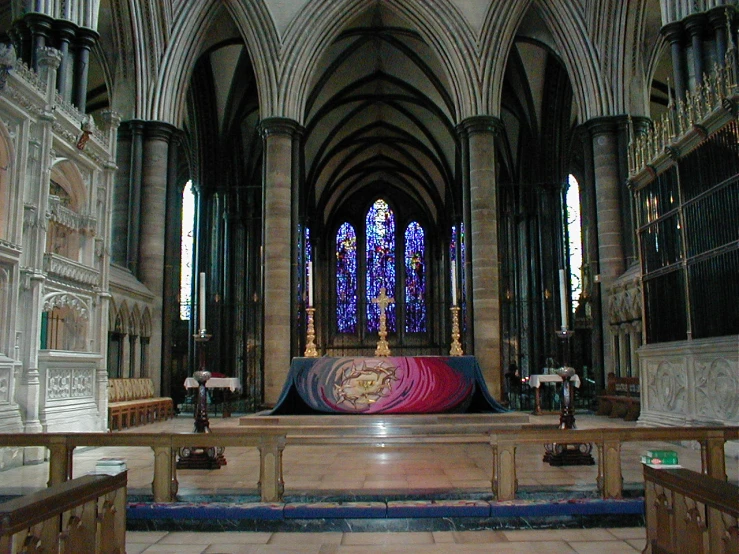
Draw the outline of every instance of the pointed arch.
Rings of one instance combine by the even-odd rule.
[[[610,90],[598,64],[600,57],[596,48],[589,38],[588,30],[582,14],[572,3],[564,0],[520,0],[515,2],[497,2],[492,8],[485,23],[481,40],[483,44],[481,63],[482,69],[482,89],[487,96],[483,104],[485,110],[494,115],[498,115],[500,110],[507,56],[499,56],[500,52],[510,52],[517,31],[528,9],[532,6],[536,9],[555,40],[557,52],[565,67],[572,83],[580,121],[586,121],[598,116],[611,115],[613,103]]]
[[[478,112],[480,101],[476,40],[472,29],[457,8],[448,0],[430,0],[422,2],[406,2],[399,0],[388,0],[382,5],[407,21],[415,28],[440,60],[452,92],[455,110],[460,120]],[[280,94],[278,106],[284,116],[302,122],[311,81],[320,60],[328,47],[351,21],[367,9],[372,9],[373,5],[361,0],[320,0],[303,9],[289,26],[284,40],[284,56],[280,69]]]
[[[193,61],[202,53],[207,35],[211,27],[224,10],[232,17],[244,40],[253,65],[261,103],[271,107],[277,86],[274,65],[279,59],[279,40],[270,15],[262,0],[247,2],[205,0],[197,3],[198,8],[180,11],[171,31],[172,40],[164,55],[158,80],[153,86],[150,103],[145,111],[149,119],[168,122],[180,128],[184,119],[186,94],[194,67]]]

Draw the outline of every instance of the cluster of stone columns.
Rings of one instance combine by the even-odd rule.
[[[726,54],[731,45],[736,42],[736,28],[737,12],[732,6],[720,6],[705,12],[692,14],[681,20],[671,22],[663,26],[661,33],[669,43],[672,61],[674,84],[677,100],[683,100],[688,91],[693,91],[702,84],[704,74],[711,72],[714,64],[723,67],[726,61]]]

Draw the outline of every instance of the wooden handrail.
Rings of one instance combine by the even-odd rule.
[[[32,547],[32,552],[57,552],[61,553],[86,552],[98,554],[123,554],[125,550],[125,535],[127,471],[114,475],[90,475],[68,481],[40,491],[0,504],[0,553],[5,554],[26,551],[25,546]]]
[[[597,484],[604,498],[620,498],[622,491],[620,451],[622,443],[638,441],[699,441],[701,448],[703,473],[726,481],[724,451],[724,441],[739,439],[739,427],[702,427],[616,428],[573,430],[550,428],[463,422],[454,424],[437,423],[417,425],[400,420],[395,424],[383,427],[372,421],[353,418],[345,424],[336,426],[304,425],[289,423],[249,425],[226,429],[216,429],[211,433],[94,433],[0,434],[0,446],[41,446],[50,448],[50,484],[59,484],[71,477],[72,451],[78,446],[109,447],[151,447],[155,454],[154,478],[152,484],[155,501],[171,501],[176,497],[177,485],[175,457],[181,447],[257,447],[260,452],[260,488],[263,501],[273,502],[282,498],[282,452],[286,446],[353,444],[373,446],[388,444],[399,445],[440,444],[489,444],[493,460],[492,491],[499,500],[511,500],[516,496],[515,451],[517,446],[528,444],[552,444],[594,443],[599,452]]]

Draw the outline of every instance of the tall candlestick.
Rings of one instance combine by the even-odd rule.
[[[312,261],[308,261],[308,275],[307,279],[308,299],[308,306],[312,308],[314,304],[313,289],[313,265]]]
[[[567,329],[568,325],[567,308],[567,299],[565,277],[565,270],[560,268],[559,273],[560,303],[561,319],[561,323],[562,329]]]
[[[452,275],[451,280],[452,278],[451,286],[452,306],[457,306],[457,279],[456,260],[451,260],[451,271]]]
[[[201,271],[199,281],[199,329],[202,330],[206,329],[206,310],[205,273]]]

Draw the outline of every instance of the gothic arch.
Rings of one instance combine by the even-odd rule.
[[[72,203],[71,209],[78,213],[82,213],[86,211],[87,190],[81,173],[75,163],[66,158],[57,158],[54,162],[51,169],[51,179],[60,185],[70,196]]]
[[[598,116],[611,115],[612,101],[605,79],[596,63],[599,58],[597,50],[588,37],[588,30],[581,14],[571,3],[564,0],[523,0],[515,4],[504,2],[496,3],[496,9],[491,10],[484,28],[483,43],[483,56],[481,61],[483,89],[487,97],[483,105],[493,114],[500,113],[505,67],[508,56],[499,56],[499,52],[510,52],[518,27],[530,6],[535,8],[555,40],[556,52],[562,61],[572,82],[580,121],[586,121]],[[501,29],[505,31],[499,34],[491,33]]]
[[[6,128],[4,124],[0,121],[0,239],[7,239],[12,236],[11,230],[9,229],[12,209],[10,178],[11,178],[13,153],[12,145]]]
[[[68,307],[82,320],[89,320],[90,313],[88,303],[82,298],[74,294],[66,292],[53,292],[45,295],[43,302],[43,311],[48,312],[55,308],[61,308]]]
[[[138,305],[134,305],[134,306],[129,316],[129,334],[131,335],[140,336],[142,326],[140,312]]]
[[[469,25],[459,11],[447,0],[440,0],[424,2],[403,2],[396,0],[387,0],[382,5],[400,16],[419,32],[441,62],[454,99],[455,111],[460,119],[478,113],[480,102],[480,89],[478,81],[476,40]],[[307,9],[303,9],[290,26],[283,42],[285,55],[281,65],[279,103],[277,107],[283,116],[302,122],[307,97],[310,91],[310,84],[320,60],[328,47],[338,35],[353,19],[373,6],[361,0],[320,0]]]
[[[148,119],[164,121],[180,127],[184,119],[186,95],[194,67],[193,61],[202,53],[207,36],[213,24],[225,9],[233,20],[243,37],[253,65],[261,102],[266,108],[266,113],[270,113],[277,90],[276,72],[272,60],[279,60],[279,40],[268,10],[262,0],[251,2],[228,2],[224,9],[224,3],[218,0],[203,0],[196,8],[180,11],[180,18],[174,23],[171,33],[172,41],[164,55],[158,80],[154,85],[149,106],[144,110]]]
[[[152,325],[150,312],[148,307],[145,307],[141,316],[141,321],[140,336],[147,338],[151,337],[152,331]]]

